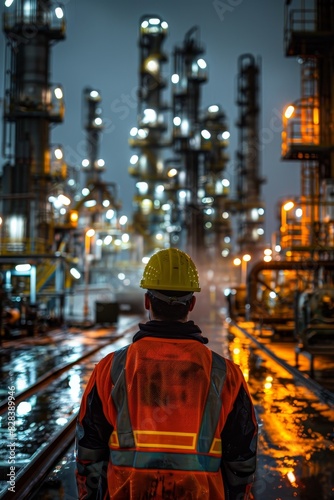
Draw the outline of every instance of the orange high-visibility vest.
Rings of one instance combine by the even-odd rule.
[[[149,337],[136,342],[104,358],[96,367],[95,381],[105,416],[113,428],[109,441],[110,455],[107,476],[110,499],[161,499],[165,498],[186,499],[208,499],[221,500],[225,499],[221,466],[222,450],[221,433],[241,386],[245,384],[241,371],[236,365],[215,353],[199,342],[186,340]]]

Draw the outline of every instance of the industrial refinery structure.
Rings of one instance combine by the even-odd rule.
[[[1,178],[1,237],[0,270],[2,277],[2,308],[19,311],[20,317],[15,326],[32,331],[41,318],[62,324],[70,319],[74,309],[83,322],[94,322],[94,302],[122,302],[124,296],[131,297],[131,277],[135,277],[136,288],[142,263],[158,249],[175,245],[190,253],[201,266],[209,261],[212,275],[203,279],[221,290],[230,284],[222,281],[222,275],[241,287],[230,295],[230,312],[248,314],[250,319],[294,330],[303,313],[314,296],[333,299],[334,199],[332,152],[332,70],[334,26],[334,1],[286,2],[285,55],[299,57],[301,64],[301,99],[287,107],[283,120],[282,158],[301,164],[301,195],[291,200],[283,200],[278,209],[279,229],[272,239],[272,248],[266,248],[264,237],[265,206],[263,202],[259,131],[261,116],[261,60],[251,54],[242,54],[237,62],[238,149],[236,153],[237,185],[232,187],[227,174],[229,135],[229,121],[220,102],[202,107],[202,87],[211,84],[199,27],[191,27],[170,57],[164,49],[169,23],[157,15],[144,15],[139,21],[138,47],[139,55],[137,121],[130,130],[129,147],[131,151],[129,175],[136,179],[132,221],[121,215],[121,193],[114,182],[105,180],[108,162],[99,157],[99,143],[103,133],[102,96],[96,88],[82,88],[83,127],[87,141],[87,156],[80,165],[67,165],[60,145],[52,144],[51,129],[65,119],[62,87],[50,81],[50,60],[53,43],[65,40],[64,12],[59,5],[47,0],[17,1],[8,4],[2,23],[6,39],[3,154],[6,159]]]

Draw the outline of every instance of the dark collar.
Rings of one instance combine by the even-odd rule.
[[[133,336],[133,343],[145,337],[150,337],[172,339],[178,339],[195,340],[204,344],[208,344],[208,339],[202,336],[200,328],[191,321],[184,322],[174,321],[165,321],[151,320],[144,324],[139,324],[140,330]]]

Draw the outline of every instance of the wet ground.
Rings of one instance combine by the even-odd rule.
[[[319,401],[313,393],[304,387],[288,372],[276,364],[240,333],[235,330],[227,331],[220,317],[214,317],[212,322],[206,324],[196,321],[202,328],[203,334],[209,338],[209,347],[221,354],[229,357],[240,366],[248,383],[255,406],[260,428],[259,443],[258,466],[253,492],[255,500],[334,500],[334,409]],[[47,394],[27,400],[18,418],[23,445],[25,449],[32,440],[32,429],[37,428],[40,432],[38,439],[42,440],[57,422],[76,411],[85,385],[95,362],[109,352],[130,342],[133,334],[129,334],[123,339],[119,340],[102,350],[89,365],[76,367]],[[74,477],[74,465],[73,450],[69,449],[35,498],[42,500],[62,498],[68,500],[77,499]],[[38,375],[43,357],[42,351],[38,350],[38,362],[25,364],[29,353],[24,349],[21,354],[18,350],[11,360],[7,360],[6,371],[22,372],[16,368],[22,364],[26,376],[16,378],[16,383],[31,383]],[[71,343],[67,341],[65,356],[71,358]],[[50,357],[50,346],[46,346],[45,357]],[[92,340],[87,332],[86,339],[90,344]],[[22,454],[22,461],[27,460],[27,455]],[[1,457],[1,464],[3,468],[5,457]],[[73,352],[79,347],[73,345]],[[35,357],[32,350],[29,357]]]

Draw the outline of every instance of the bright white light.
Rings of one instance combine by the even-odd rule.
[[[276,245],[275,247],[275,251],[279,253],[281,250],[281,246],[280,245]]]
[[[132,127],[130,131],[130,135],[133,137],[137,135],[138,131],[138,128],[136,127]]]
[[[154,25],[159,25],[161,21],[160,20],[159,18],[150,18],[149,20],[149,24]]]
[[[272,260],[272,256],[268,255],[265,255],[263,258],[264,261],[266,262],[270,262]]]
[[[161,208],[162,208],[163,211],[167,211],[170,210],[171,207],[170,204],[166,203],[164,204],[163,204]]]
[[[157,233],[155,236],[155,238],[159,241],[161,241],[163,239],[163,235],[161,233]]]
[[[66,214],[66,210],[64,207],[60,209],[60,213],[61,215],[65,215]]]
[[[146,28],[148,27],[148,21],[146,20],[142,22],[141,27],[145,29]]]
[[[173,120],[173,124],[176,126],[180,126],[181,122],[181,118],[179,117],[174,117]]]
[[[129,234],[125,233],[124,233],[121,238],[123,243],[128,243],[130,238]]]
[[[253,208],[252,210],[251,208],[251,217],[252,221],[257,221],[259,219],[259,215],[258,210],[257,208]]]
[[[164,186],[162,185],[158,185],[156,188],[156,192],[158,193],[162,193],[164,190]]]
[[[54,151],[54,154],[56,158],[57,159],[59,160],[63,158],[63,153],[61,149],[60,148],[56,148]]]
[[[269,297],[273,299],[276,298],[277,295],[276,294],[274,291],[270,291],[269,293]]]
[[[120,217],[119,221],[120,225],[125,225],[127,223],[128,219],[129,218],[125,215],[124,215]]]
[[[94,236],[95,232],[96,231],[92,228],[91,228],[87,230],[86,235],[87,237],[91,237]]]
[[[64,17],[64,13],[61,7],[57,7],[55,10],[56,17],[59,19],[62,19]]]
[[[103,200],[102,203],[103,207],[108,208],[106,207],[110,206],[110,201],[107,199]]]
[[[147,264],[150,258],[151,257],[143,257],[142,259],[142,263],[145,264]]]
[[[81,275],[79,271],[75,268],[71,268],[70,270],[70,274],[76,279],[80,279]]]
[[[115,213],[113,209],[109,209],[106,213],[106,218],[110,220],[111,219],[112,219]]]
[[[164,29],[168,29],[168,23],[164,21],[161,23],[161,27]]]
[[[56,98],[58,99],[62,99],[63,97],[63,93],[61,88],[59,87],[58,87],[54,89],[54,93]]]
[[[92,199],[90,200],[88,200],[84,202],[84,206],[88,208],[96,206],[97,202],[96,200]]]
[[[293,114],[295,109],[293,105],[289,105],[286,109],[284,115],[287,119],[291,118]]]
[[[213,203],[214,199],[213,197],[203,197],[202,199],[202,203],[204,204],[208,204]]]
[[[186,191],[180,191],[179,194],[179,198],[181,199],[185,199],[187,195]]]
[[[84,159],[83,161],[82,159],[82,166],[84,167],[88,167],[90,162],[89,161],[88,159]]]
[[[260,215],[264,215],[264,209],[263,208],[259,208],[258,210],[258,214]]]
[[[103,167],[105,165],[105,161],[102,159],[98,159],[97,162],[98,167]]]
[[[96,240],[96,246],[100,246],[98,247],[102,246],[103,243],[102,238],[101,240],[100,238]]]
[[[157,60],[155,59],[151,59],[147,61],[146,66],[147,70],[150,72],[154,73],[158,71],[159,69],[159,64]]]
[[[90,192],[91,191],[87,188],[83,188],[82,190],[82,194],[83,196],[87,196]]]
[[[23,401],[19,403],[16,409],[16,411],[17,415],[22,416],[26,415],[30,412],[32,408],[31,403],[24,401]]]
[[[204,59],[201,58],[197,60],[197,62],[198,66],[202,69],[204,69],[208,66],[207,65]]]
[[[5,6],[8,7],[10,7],[12,4],[14,0],[6,0],[5,2]]]
[[[183,135],[187,135],[189,132],[189,121],[187,119],[183,119],[181,123],[181,132]]]
[[[94,100],[95,99],[99,97],[99,95],[98,91],[94,90],[93,89],[90,93],[90,98],[91,96]]]
[[[148,189],[148,183],[143,181],[140,181],[136,183],[136,186],[140,193],[142,194],[146,194]]]
[[[215,113],[219,111],[219,106],[217,105],[212,105],[208,107],[208,111],[211,113]]]
[[[59,204],[60,202],[61,204],[66,206],[70,205],[71,201],[68,197],[62,194],[61,193],[58,197]]]
[[[227,179],[223,179],[222,181],[222,185],[225,187],[229,187],[230,185],[230,181]]]
[[[121,239],[116,239],[114,242],[115,246],[121,246],[122,242]]]
[[[111,243],[113,239],[111,235],[107,235],[104,239],[103,241],[105,245],[110,245],[110,243]]]
[[[269,248],[268,248],[264,250],[264,255],[270,255],[268,256],[272,255],[272,250]]]
[[[222,214],[222,218],[227,219],[229,218],[229,213],[227,212],[223,212]]]
[[[125,274],[123,273],[118,273],[118,279],[122,281],[123,280],[125,279]]]
[[[138,131],[138,135],[141,139],[145,139],[148,135],[148,130],[144,129],[139,129]]]
[[[178,74],[174,74],[171,76],[171,80],[173,84],[177,84],[179,82],[180,78]]]
[[[303,213],[303,210],[301,208],[297,208],[295,212],[296,217],[298,218],[302,217]]]
[[[131,156],[130,161],[130,165],[131,163],[133,165],[137,163],[139,158],[138,155],[135,154]]]
[[[150,108],[148,108],[144,110],[143,123],[146,124],[152,123],[156,122],[157,118],[157,114],[155,110]]]
[[[263,235],[264,233],[264,229],[262,228],[258,228],[257,231],[258,236],[259,235]]]
[[[15,266],[15,270],[19,272],[26,272],[31,270],[31,265],[29,264],[20,264]]]
[[[167,177],[172,177],[176,176],[178,172],[177,169],[173,168],[169,170],[167,174],[169,176]]]
[[[94,121],[94,124],[98,126],[102,125],[102,119],[100,117],[96,117]]]
[[[230,135],[230,132],[229,131],[225,131],[222,133],[222,137],[224,141],[225,140],[229,139]]]
[[[68,422],[66,418],[64,417],[60,417],[56,419],[56,424],[60,426],[62,426],[66,424]]]
[[[229,249],[223,249],[223,251],[221,253],[223,257],[227,257],[228,256],[230,252]]]
[[[211,138],[211,133],[207,130],[205,129],[201,131],[201,134],[203,138],[207,140]]]

